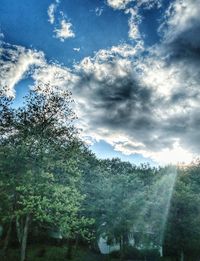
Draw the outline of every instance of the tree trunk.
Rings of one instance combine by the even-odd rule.
[[[124,236],[122,236],[120,242],[120,261],[124,261],[124,246],[125,248],[124,240]]]
[[[21,245],[22,235],[23,234],[22,231],[23,233],[22,224],[20,224],[19,219],[20,218],[16,217],[16,227],[17,237],[20,245]]]
[[[184,261],[184,253],[182,249],[181,254],[181,259],[179,260]]]
[[[3,256],[5,256],[7,251],[10,239],[10,237],[12,229],[12,219],[9,224],[9,225],[6,235],[4,242],[3,251],[2,250]]]
[[[23,234],[21,242],[21,254],[20,261],[25,261],[26,255],[26,251],[27,241],[28,231],[30,216],[28,213],[26,216],[25,223],[23,231]]]
[[[70,239],[68,239],[67,253],[66,255],[67,259],[67,260],[71,260],[72,259],[72,255],[73,249],[72,243]]]
[[[163,257],[163,246],[160,246],[159,253],[160,251],[160,257]]]
[[[78,247],[78,236],[76,236],[74,250],[76,251]]]

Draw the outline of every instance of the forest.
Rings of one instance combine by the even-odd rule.
[[[99,261],[108,260],[135,260],[196,261],[200,259],[200,161],[196,160],[187,165],[183,164],[154,167],[148,164],[134,165],[128,162],[124,162],[117,158],[103,160],[96,157],[79,137],[80,130],[77,126],[77,119],[73,109],[73,101],[71,93],[67,90],[53,89],[47,84],[43,90],[40,86],[30,90],[21,106],[13,106],[13,97],[6,97],[6,88],[2,89],[0,95],[0,260],[40,261],[51,260]]]

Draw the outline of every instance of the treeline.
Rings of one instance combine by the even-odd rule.
[[[0,96],[0,222],[2,233],[0,232],[1,257],[5,257],[9,248],[14,244],[20,248],[20,260],[25,261],[26,255],[27,243],[32,242],[32,237],[41,240],[42,236],[49,237],[49,231],[57,233],[67,247],[66,260],[72,258],[74,248],[83,243],[94,249],[98,249],[98,239],[103,237],[107,244],[119,246],[119,251],[115,251],[113,255],[121,260],[147,258],[151,256],[158,259],[162,256],[167,256],[181,260],[197,260],[200,256],[200,165],[198,161],[188,166],[172,166],[155,168],[145,164],[138,167],[118,159],[106,160],[98,160],[78,137],[78,130],[74,126],[76,117],[71,108],[71,94],[58,88],[53,90],[48,85],[43,89],[37,87],[26,96],[22,106],[15,108],[12,103],[12,98],[6,97],[6,88],[2,89]]]

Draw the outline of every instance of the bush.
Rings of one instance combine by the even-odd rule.
[[[108,255],[112,258],[118,258],[116,259],[120,258],[120,251],[116,250],[112,252]]]
[[[143,258],[146,258],[144,257],[148,258],[148,261],[155,261],[160,260],[160,254],[158,250],[156,249],[150,249],[152,250],[148,249],[144,249],[146,250],[142,250],[140,251]]]
[[[124,257],[127,260],[144,260],[146,257],[148,260],[149,261],[155,261],[160,260],[160,254],[158,250],[156,249],[148,250],[150,249],[143,250],[139,250],[133,247],[130,246],[125,248]],[[110,255],[111,258],[115,258],[119,259],[120,257],[120,251],[113,251]]]

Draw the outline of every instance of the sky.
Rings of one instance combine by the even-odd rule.
[[[71,89],[75,102],[74,109],[78,117],[78,126],[81,130],[81,137],[100,158],[107,158],[118,157],[136,164],[147,162],[151,164],[165,164],[183,162],[187,163],[199,156],[200,150],[200,17],[200,0],[70,0],[1,0],[0,7],[0,86],[8,86],[8,95],[15,96],[14,105],[19,106],[28,90],[35,85],[45,86],[45,83],[50,83],[52,87],[58,86],[63,89]]]

